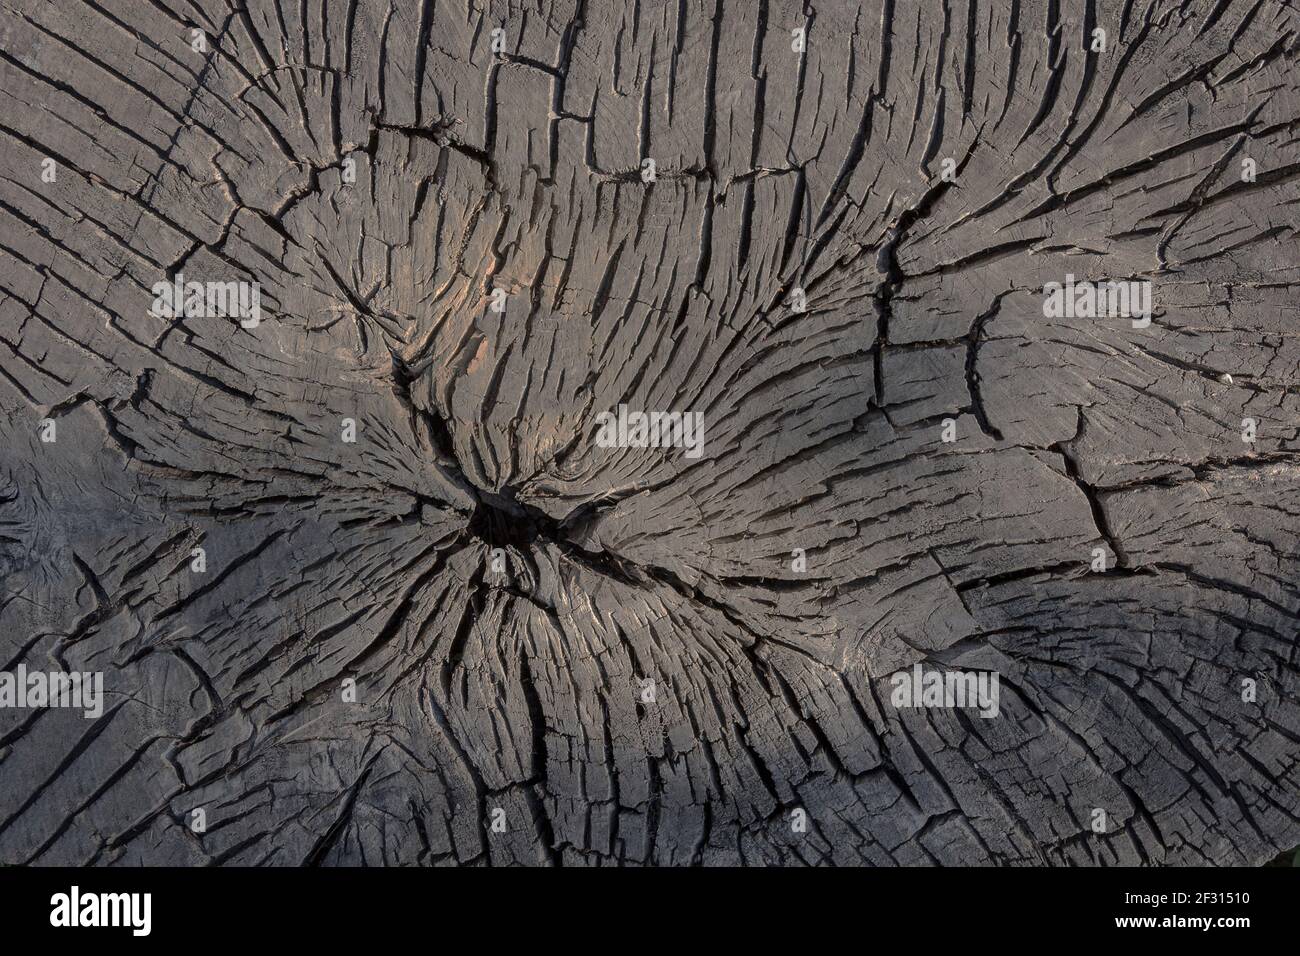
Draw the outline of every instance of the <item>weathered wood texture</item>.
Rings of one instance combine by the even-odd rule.
[[[0,667],[104,673],[103,717],[50,708],[0,709],[0,862],[126,864],[1259,863],[1300,841],[1300,387],[1300,10],[1276,0],[950,0],[476,3],[406,0],[0,0]],[[1000,674],[1000,712],[893,706],[890,675],[916,663]],[[1151,281],[1153,321],[1044,316],[1044,286],[1067,278]],[[596,416],[619,407],[703,414],[704,453],[598,445]],[[152,285],[176,278],[258,283],[262,320],[156,314]]]

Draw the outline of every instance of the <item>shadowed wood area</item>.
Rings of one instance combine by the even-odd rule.
[[[8,864],[836,864],[1261,864],[1300,842],[1300,10],[1279,0],[760,0],[474,3],[408,0],[0,0],[0,670],[0,860]],[[32,697],[30,681],[67,672],[103,679],[97,708]]]

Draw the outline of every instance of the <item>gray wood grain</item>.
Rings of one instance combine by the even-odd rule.
[[[416,0],[0,0],[0,668],[103,673],[102,717],[56,708],[0,708],[0,862],[55,864],[1259,864],[1300,841],[1300,387],[1300,10],[1273,0],[421,3]],[[1000,713],[894,706],[890,675],[914,666],[998,673]],[[1046,317],[1043,287],[1066,279],[1150,281],[1155,305],[1149,328],[1120,317]],[[703,452],[598,445],[598,416],[619,407],[704,415]],[[153,285],[176,279],[258,284],[262,320],[153,314]]]

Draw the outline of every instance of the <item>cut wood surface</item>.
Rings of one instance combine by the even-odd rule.
[[[0,0],[0,670],[102,675],[102,713],[0,696],[0,862],[51,864],[871,864],[1261,864],[1300,840],[1300,10],[1283,0],[760,0],[472,3],[407,0]],[[899,696],[934,674],[995,681],[995,710]],[[1105,310],[1095,289],[1149,290],[1151,312]]]

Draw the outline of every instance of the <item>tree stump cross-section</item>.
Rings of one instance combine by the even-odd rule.
[[[0,0],[0,863],[263,864],[1260,864],[1300,842],[1300,9],[1279,0],[424,2],[417,0]]]

